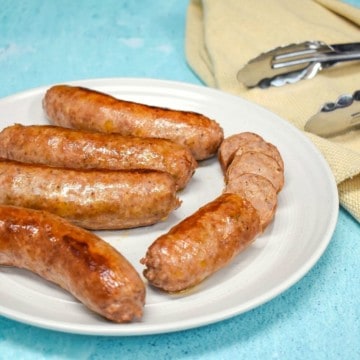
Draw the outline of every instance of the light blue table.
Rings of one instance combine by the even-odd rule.
[[[131,337],[95,337],[66,334],[44,330],[0,317],[0,359],[207,359],[348,359],[360,359],[360,226],[347,212],[341,209],[335,233],[327,250],[315,267],[300,281],[280,296],[262,306],[237,317],[205,327],[171,334]],[[115,0],[50,1],[40,0],[0,0],[0,98],[26,89],[55,83],[88,78],[113,77],[146,77],[180,81],[201,85],[200,81],[187,66],[184,56],[184,27],[188,0],[141,0],[137,1]],[[360,0],[351,0],[352,4],[360,6]]]

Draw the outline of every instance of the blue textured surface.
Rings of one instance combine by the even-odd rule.
[[[260,307],[237,317],[212,325],[188,331],[154,336],[134,337],[94,337],[58,333],[26,325],[0,317],[0,359],[155,359],[316,359],[360,359],[360,226],[347,212],[341,209],[335,233],[328,248],[316,266],[300,281],[280,296]],[[188,0],[141,0],[137,1],[115,0],[50,1],[38,0],[0,0],[0,97],[38,86],[87,78],[112,77],[148,77],[202,84],[186,64],[184,54],[184,29]],[[360,6],[360,0],[348,2]]]

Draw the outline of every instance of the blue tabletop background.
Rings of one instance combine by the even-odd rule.
[[[170,334],[128,337],[103,337],[66,334],[42,329],[16,322],[0,316],[0,359],[202,359],[360,359],[360,226],[345,210],[340,209],[339,219],[329,247],[314,268],[301,280],[288,290],[273,300],[249,312],[215,324],[195,329]],[[184,34],[188,0],[140,0],[136,1],[116,0],[65,0],[61,1],[29,0],[0,0],[0,98],[27,89],[49,84],[89,78],[112,77],[143,77],[173,80],[203,85],[187,65],[184,54]],[[360,7],[360,0],[346,1]]]

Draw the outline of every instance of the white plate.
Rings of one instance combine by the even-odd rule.
[[[284,159],[286,182],[280,196],[275,220],[250,248],[238,256],[232,264],[214,275],[190,292],[178,296],[166,294],[148,287],[143,321],[127,324],[113,324],[92,313],[65,291],[24,270],[0,267],[0,312],[3,316],[40,327],[73,333],[100,335],[134,335],[162,333],[192,328],[216,322],[242,313],[260,305],[280,294],[305,275],[318,260],[328,245],[336,224],[338,212],[338,198],[336,185],[327,163],[311,142],[296,129],[272,113],[254,104],[237,97],[212,89],[187,84],[147,79],[96,79],[71,83],[110,93],[118,97],[145,103],[199,112],[217,120],[223,128],[226,136],[243,131],[256,132],[278,147]],[[189,185],[180,195],[183,203],[166,221],[153,226],[125,231],[106,231],[97,233],[122,252],[141,274],[143,269],[139,261],[150,244],[159,236],[179,221],[219,195],[223,188],[223,176],[217,161],[215,157],[201,163]],[[0,100],[0,122],[3,127],[16,123],[29,124],[46,124],[41,103],[46,88],[42,87],[18,94]]]

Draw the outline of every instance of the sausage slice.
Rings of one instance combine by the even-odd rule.
[[[269,224],[273,220],[277,206],[277,195],[276,190],[270,181],[264,177],[260,175],[248,173],[244,173],[237,177],[233,177],[227,184],[225,190],[226,193],[235,193],[249,200],[256,210],[258,211],[263,231]]]
[[[218,151],[218,158],[222,169],[225,173],[235,154],[239,147],[244,146],[249,143],[257,141],[263,141],[263,138],[259,135],[255,133],[251,132],[241,132],[243,133],[234,134],[224,139],[221,144]]]
[[[282,189],[284,182],[284,173],[280,165],[274,158],[260,152],[250,151],[237,156],[236,155],[227,170],[225,178],[226,183],[233,182],[236,178],[245,173],[250,173],[260,175],[268,179],[272,183],[278,193]]]

